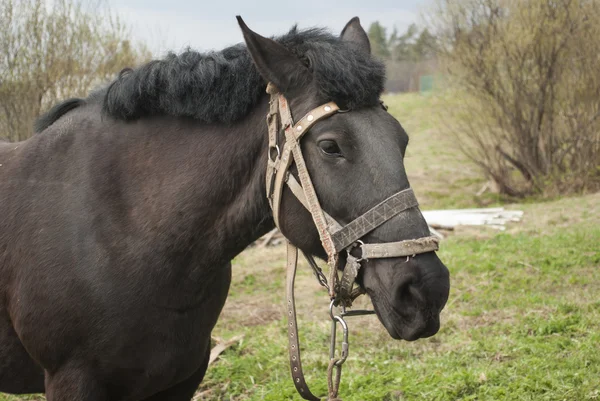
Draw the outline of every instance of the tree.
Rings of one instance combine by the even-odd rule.
[[[600,2],[587,0],[439,0],[434,22],[440,35],[439,50],[456,89],[455,98],[460,96],[455,132],[463,150],[497,186],[502,193],[514,196],[523,196],[533,193],[551,193],[600,189],[600,70],[598,66],[600,59]]]
[[[437,47],[437,40],[435,36],[429,32],[429,31],[426,27],[419,35],[415,42],[413,46],[413,52],[416,58],[420,60],[428,60],[436,57]]]
[[[376,56],[382,59],[388,59],[390,56],[390,52],[388,48],[388,43],[386,34],[386,30],[377,20],[370,25],[368,32],[368,36],[371,44],[372,53]]]
[[[391,42],[392,52],[394,56],[393,59],[395,61],[416,61],[416,55],[414,51],[414,39],[418,32],[418,28],[415,24],[411,24],[407,29],[405,33],[397,37]]]
[[[127,27],[106,7],[83,0],[0,0],[0,91],[0,136],[5,136],[12,141],[24,140],[32,134],[32,122],[42,110],[62,99],[74,96],[85,96],[91,89],[116,75],[122,68],[134,65],[148,58],[150,54],[145,46],[131,41]]]
[[[375,54],[385,61],[387,69],[386,89],[394,92],[398,91],[402,92],[420,90],[420,76],[431,74],[436,70],[437,66],[435,61],[436,39],[427,29],[422,30],[415,24],[411,24],[401,36],[395,26],[388,40],[386,39],[385,29],[376,21],[370,27],[369,34]]]

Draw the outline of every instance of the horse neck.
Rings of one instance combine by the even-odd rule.
[[[265,95],[244,119],[231,125],[203,124],[187,120],[161,119],[157,122],[151,121],[143,125],[147,132],[140,132],[135,150],[127,153],[142,155],[130,169],[130,184],[136,188],[131,194],[131,203],[150,198],[144,192],[151,192],[156,199],[140,205],[135,217],[138,223],[150,227],[155,226],[157,234],[148,234],[161,246],[187,253],[190,249],[208,263],[218,264],[229,261],[254,241],[274,227],[272,216],[265,194],[265,178],[268,144],[267,127],[265,119],[268,109],[268,99]],[[151,150],[143,148],[143,138],[152,130]],[[150,161],[155,156],[159,162]]]
[[[265,96],[246,119],[233,127],[232,135],[236,143],[231,149],[231,155],[226,157],[227,162],[223,166],[230,176],[226,185],[220,189],[229,200],[227,207],[223,211],[217,223],[217,227],[221,228],[224,236],[223,245],[227,252],[227,257],[233,257],[265,233],[274,228],[272,213],[265,194],[266,190],[266,175],[268,144],[267,125],[265,119],[268,109],[268,97]]]

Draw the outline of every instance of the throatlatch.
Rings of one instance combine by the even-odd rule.
[[[269,148],[268,163],[266,173],[266,195],[272,210],[276,226],[280,228],[280,206],[284,186],[288,187],[305,208],[310,212],[328,258],[329,280],[322,272],[311,255],[304,254],[313,269],[318,280],[328,291],[330,298],[330,315],[332,322],[332,338],[328,373],[329,401],[336,400],[341,376],[341,368],[349,353],[348,330],[344,317],[375,313],[371,311],[346,311],[356,297],[363,293],[362,288],[353,288],[362,261],[379,258],[409,257],[414,255],[438,250],[439,242],[437,237],[431,236],[396,242],[368,244],[361,241],[362,237],[397,215],[419,205],[411,188],[407,188],[394,194],[344,226],[339,223],[322,209],[311,180],[301,151],[300,140],[314,124],[340,111],[339,107],[333,102],[326,103],[312,110],[294,124],[288,101],[270,82],[266,88],[271,97],[269,113],[267,117]],[[300,354],[294,294],[294,284],[297,265],[298,250],[287,238],[287,278],[286,282],[287,296],[289,352],[292,377],[297,391],[305,400],[316,401],[321,400],[310,392],[303,375]],[[342,351],[339,357],[335,356],[337,324],[342,326],[343,332]],[[341,279],[338,276],[339,253],[347,252],[346,262]],[[293,162],[296,166],[299,181],[288,171]],[[285,142],[280,144],[279,131],[284,131]],[[343,312],[334,315],[334,306],[340,306]]]

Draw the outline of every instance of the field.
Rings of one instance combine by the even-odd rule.
[[[524,221],[507,226],[505,233],[487,229],[458,229],[443,241],[439,255],[451,271],[451,295],[442,317],[442,328],[435,337],[410,343],[392,340],[375,317],[363,317],[350,320],[350,357],[344,366],[340,396],[344,401],[457,400],[600,400],[600,193],[545,202],[505,205],[525,211]],[[196,396],[196,400],[278,400],[299,399],[291,382],[287,360],[286,325],[283,306],[285,249],[281,246],[267,249],[249,248],[234,261],[233,283],[228,301],[214,335],[225,340],[243,334],[242,339],[223,353],[211,367]],[[499,203],[494,195],[474,196],[484,183],[475,170],[458,152],[452,138],[438,128],[443,122],[431,117],[441,106],[440,98],[415,95],[387,97],[390,110],[401,122],[411,137],[406,162],[409,177],[423,209],[479,206]],[[300,334],[308,383],[316,394],[325,394],[329,324],[327,317],[327,298],[304,264],[297,281]],[[42,398],[9,397],[0,395],[0,401],[11,401]],[[368,299],[362,299],[363,306],[368,306]]]

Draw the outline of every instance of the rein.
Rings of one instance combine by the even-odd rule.
[[[307,169],[300,145],[300,140],[316,123],[341,111],[334,102],[326,103],[312,110],[294,124],[288,101],[271,82],[267,87],[267,93],[271,95],[269,112],[267,117],[269,148],[266,175],[266,193],[276,226],[280,228],[280,206],[284,185],[288,188],[311,214],[328,258],[329,274],[328,280],[312,256],[303,252],[320,284],[328,290],[330,301],[329,311],[332,322],[330,356],[328,375],[328,401],[338,400],[337,395],[341,377],[341,368],[349,353],[348,326],[344,317],[373,314],[374,311],[358,310],[346,311],[357,297],[365,292],[360,288],[352,288],[363,261],[380,258],[410,257],[419,254],[438,250],[439,239],[432,236],[396,242],[365,244],[361,238],[393,217],[419,205],[411,188],[405,189],[389,197],[343,227],[322,209]],[[287,272],[286,276],[289,352],[291,372],[296,389],[305,400],[316,401],[321,399],[312,394],[305,381],[301,363],[294,293],[294,284],[297,267],[298,249],[287,238]],[[343,329],[342,349],[339,357],[336,356],[336,334],[338,323]],[[346,263],[341,278],[338,277],[339,253],[347,251]],[[300,182],[288,171],[293,162],[296,166]],[[279,144],[279,131],[284,131],[285,143]],[[361,250],[358,258],[350,253],[355,250]],[[342,312],[336,315],[333,309],[338,305]]]

